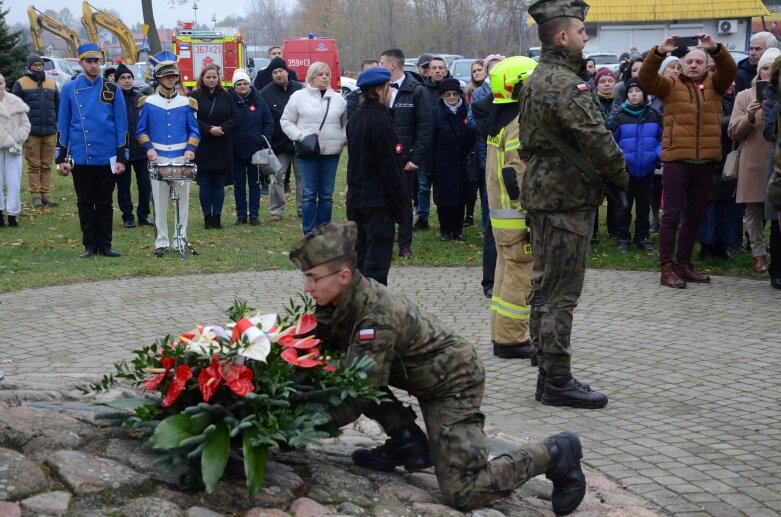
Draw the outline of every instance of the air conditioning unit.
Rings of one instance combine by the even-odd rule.
[[[738,32],[738,20],[719,20],[717,26],[717,30],[718,34],[732,34]]]

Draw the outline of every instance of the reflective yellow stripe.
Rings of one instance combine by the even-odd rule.
[[[492,304],[491,309],[504,316],[512,319],[521,320],[529,320],[529,311],[528,307],[516,305],[503,300],[497,296],[492,296]]]
[[[505,144],[505,152],[517,149],[521,147],[519,139],[514,139],[507,141]]]
[[[500,229],[522,230],[527,228],[525,221],[525,219],[511,219],[497,218],[491,217],[491,224],[493,228]]]

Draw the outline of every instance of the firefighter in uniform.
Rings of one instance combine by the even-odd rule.
[[[526,302],[531,290],[531,273],[533,262],[530,239],[525,217],[520,201],[520,188],[525,168],[517,152],[520,146],[518,122],[519,106],[518,99],[521,86],[537,65],[532,58],[516,56],[505,59],[492,68],[490,75],[493,105],[488,118],[489,129],[486,166],[487,192],[492,230],[496,242],[497,256],[493,293],[491,303],[491,337],[494,355],[503,358],[530,358],[536,351],[529,337],[529,312]]]
[[[150,161],[160,160],[166,162],[181,160],[192,161],[195,157],[195,151],[200,141],[200,135],[197,120],[197,100],[179,94],[177,84],[179,80],[178,57],[169,51],[163,51],[149,58],[149,62],[158,85],[155,94],[141,98],[139,102],[140,108],[135,136]],[[168,217],[168,208],[171,186],[165,182],[152,179],[151,183],[154,208],[155,232],[155,255],[161,259],[169,248]],[[190,182],[181,182],[180,191],[180,221],[182,225],[182,233],[186,240],[188,218]]]
[[[530,335],[537,348],[538,376],[535,398],[546,405],[588,408],[602,408],[608,403],[606,395],[573,378],[571,370],[571,336],[574,310],[583,288],[585,269],[596,209],[602,203],[606,181],[622,188],[629,182],[624,158],[611,133],[605,126],[596,99],[584,77],[586,71],[582,51],[588,39],[583,22],[589,5],[581,0],[541,0],[529,6],[529,13],[538,24],[542,48],[539,64],[520,92],[520,155],[527,165],[522,182],[521,199],[531,229],[534,263],[532,273],[532,293],[529,299],[530,313]]]
[[[378,388],[397,387],[417,398],[426,424],[436,477],[446,503],[461,510],[480,508],[507,495],[534,476],[545,473],[553,482],[551,501],[555,514],[564,515],[575,510],[585,495],[585,477],[580,466],[582,452],[579,438],[574,433],[563,433],[501,453],[489,461],[489,443],[483,430],[484,416],[480,411],[484,387],[484,369],[473,345],[405,297],[371,279],[364,277],[356,268],[355,244],[357,237],[357,226],[353,221],[318,226],[290,251],[289,258],[304,274],[304,289],[316,302],[317,334],[329,347],[346,350],[345,361],[349,363],[363,356],[371,358],[376,365],[368,372],[369,380]],[[377,405],[366,399],[348,399],[331,411],[332,423],[340,427],[352,422],[369,409],[385,406],[390,403]]]

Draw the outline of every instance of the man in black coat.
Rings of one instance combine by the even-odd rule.
[[[398,237],[400,256],[406,258],[412,258],[412,200],[417,192],[417,172],[422,165],[430,143],[431,123],[431,105],[425,87],[409,73],[404,72],[404,52],[396,47],[383,52],[379,64],[391,72],[391,102],[392,114],[401,146],[401,162],[403,166],[403,179],[405,208],[403,222],[399,224]]]
[[[361,88],[356,88],[345,97],[347,104],[347,110],[346,110],[348,121],[360,106],[361,94]],[[361,64],[361,70],[362,72],[370,68],[377,67],[379,66],[379,62],[374,59],[364,59]]]
[[[260,91],[273,81],[272,76],[273,71],[271,68],[271,62],[268,66],[257,73],[253,84],[256,90]],[[275,46],[268,50],[268,58],[273,62],[277,59],[281,59],[284,65],[284,59],[282,56],[282,51],[281,47]],[[288,70],[289,78],[292,81],[299,82],[296,73],[292,70]]]
[[[752,81],[757,74],[757,63],[766,49],[777,46],[778,42],[772,33],[763,31],[752,35],[750,39],[749,56],[738,63],[738,69],[735,81],[735,94],[750,87]]]
[[[59,107],[59,91],[53,79],[45,74],[43,59],[36,54],[31,54],[27,60],[28,71],[13,85],[12,93],[23,100],[30,109],[27,115],[31,124],[30,134],[24,145],[24,154],[27,165],[27,173],[33,209],[37,209],[45,205],[53,207],[58,205],[52,198],[53,186],[51,172],[51,157],[53,156],[56,142],[57,114]]]
[[[361,73],[358,82],[363,100],[347,126],[347,139],[349,155],[347,166],[347,217],[358,224],[357,266],[363,275],[386,285],[392,258],[395,223],[403,220],[405,211],[400,158],[402,148],[387,106],[391,93],[389,82],[391,75],[387,68],[371,67]]]
[[[133,213],[133,205],[131,195],[131,166],[135,172],[139,199],[137,211],[138,220],[140,225],[152,226],[149,217],[150,213],[151,183],[146,154],[135,138],[129,138],[130,160],[124,174],[115,176],[118,204],[122,214],[123,223],[125,228],[132,228],[136,226]],[[139,101],[143,95],[133,89],[134,74],[125,64],[119,64],[115,72],[116,82],[119,86],[123,94],[126,107],[128,123],[128,131],[130,135],[135,135],[138,117],[140,109]]]
[[[272,82],[260,90],[260,95],[267,103],[272,115],[274,123],[274,131],[271,143],[272,149],[282,164],[288,175],[291,167],[294,173],[296,188],[296,204],[298,216],[301,217],[302,190],[300,177],[295,156],[294,144],[281,129],[280,120],[286,105],[294,92],[304,88],[301,83],[290,79],[291,71],[287,68],[284,60],[280,57],[275,57],[266,69],[271,74]],[[271,206],[272,212],[275,204],[272,199]]]

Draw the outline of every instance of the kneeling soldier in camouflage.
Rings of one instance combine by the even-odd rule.
[[[484,369],[472,344],[450,330],[445,325],[400,294],[362,275],[356,268],[355,246],[357,227],[352,221],[318,226],[290,251],[290,258],[304,274],[304,289],[316,301],[317,335],[332,348],[346,348],[346,362],[367,355],[377,363],[369,375],[376,387],[403,389],[418,399],[429,436],[429,444],[435,472],[446,503],[461,510],[479,508],[509,494],[532,477],[544,473],[553,481],[552,503],[554,512],[562,516],[575,510],[585,495],[585,477],[580,466],[582,452],[579,438],[574,433],[562,433],[500,455],[490,461],[488,441],[483,429],[484,417],[480,410],[484,389]],[[395,399],[378,406],[367,400],[351,399],[332,411],[333,424],[340,426],[353,422],[363,413],[379,420],[391,439],[378,449],[354,451],[353,460],[360,465],[385,471],[402,464],[409,470],[428,466],[427,449],[418,439],[424,435],[414,423],[414,413]]]

